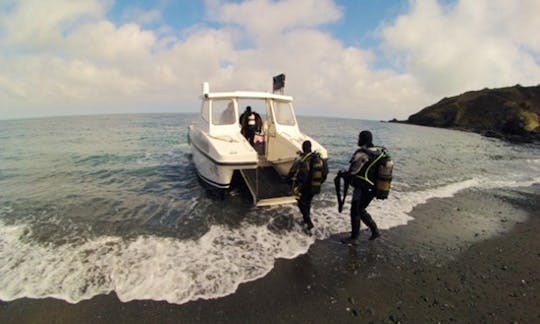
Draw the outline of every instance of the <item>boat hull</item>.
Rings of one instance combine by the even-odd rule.
[[[191,143],[193,159],[198,175],[203,182],[213,188],[220,189],[226,189],[230,188],[233,175],[235,170],[248,169],[252,169],[257,167],[257,163],[225,163],[214,160],[211,156],[208,155],[202,150],[192,143]]]
[[[212,188],[221,189],[226,189],[230,188],[233,175],[235,170],[252,169],[257,168],[257,161],[256,152],[252,151],[253,157],[246,159],[241,158],[236,160],[229,158],[223,158],[223,155],[216,154],[211,148],[215,146],[209,142],[213,141],[205,134],[191,127],[188,133],[188,139],[193,157],[193,163],[200,179]],[[229,149],[222,149],[222,151],[240,151],[243,144],[232,142],[227,144]]]

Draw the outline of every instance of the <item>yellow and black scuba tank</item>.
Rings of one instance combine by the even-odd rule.
[[[310,165],[310,188],[312,194],[319,194],[321,190],[321,186],[325,179],[324,170],[324,162],[318,153],[315,152],[311,154]]]
[[[393,169],[394,164],[390,156],[384,151],[382,152],[383,157],[379,160],[377,168],[377,175],[375,183],[375,197],[378,199],[387,199],[391,188],[391,185]]]
[[[394,163],[385,148],[377,147],[376,150],[361,149],[361,151],[365,153],[369,156],[369,160],[356,175],[352,176],[351,183],[355,188],[365,185],[372,187],[375,192],[375,198],[380,199],[387,199],[391,188],[392,175]]]

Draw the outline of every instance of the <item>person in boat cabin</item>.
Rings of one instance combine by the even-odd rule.
[[[246,120],[248,115],[251,114],[251,106],[247,106],[245,109],[245,111],[241,114],[239,118],[239,123],[243,129],[246,124],[247,120]]]
[[[262,119],[257,112],[252,111],[251,106],[247,106],[244,112],[240,116],[239,120],[241,127],[241,132],[243,136],[247,139],[251,145],[254,145],[254,141],[255,135],[261,131],[262,125]]]
[[[366,209],[375,196],[375,191],[373,186],[366,181],[361,180],[358,186],[353,184],[354,188],[350,211],[351,225],[351,233],[349,237],[341,240],[344,244],[349,244],[356,245],[359,238],[361,221],[372,231],[369,240],[373,240],[380,236],[377,225]],[[349,178],[360,176],[365,173],[371,161],[370,152],[377,149],[372,142],[372,134],[369,130],[364,130],[359,133],[358,144],[359,147],[353,155],[350,161],[349,171],[344,171]]]
[[[328,167],[325,161],[323,161],[318,152],[312,152],[312,146],[311,141],[307,140],[302,143],[302,151],[293,164],[289,172],[289,178],[292,182],[292,189],[293,193],[297,198],[297,203],[303,218],[303,229],[307,234],[311,234],[311,230],[314,226],[310,216],[311,205],[314,195],[320,193],[320,187],[325,180],[328,173]]]

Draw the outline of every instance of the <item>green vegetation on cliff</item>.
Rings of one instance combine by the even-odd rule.
[[[540,86],[525,87],[517,85],[512,87],[493,89],[485,89],[478,91],[472,91],[450,98],[445,98],[435,104],[425,108],[409,117],[407,123],[428,126],[460,129],[480,133],[484,135],[522,142],[540,142]]]

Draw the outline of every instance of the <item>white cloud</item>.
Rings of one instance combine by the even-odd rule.
[[[342,17],[342,9],[335,5],[332,1],[326,0],[283,0],[278,2],[269,0],[249,0],[239,3],[223,3],[220,1],[208,1],[208,11],[211,15],[210,19],[217,20],[223,23],[228,24],[241,26],[248,34],[252,40],[256,42],[259,46],[270,45],[263,42],[271,41],[272,37],[279,35],[289,30],[297,28],[315,28],[323,24],[334,22]]]
[[[159,22],[162,17],[155,9],[131,15],[131,21],[115,23],[106,19],[109,3],[101,0],[69,1],[8,0],[0,8],[0,117],[73,113],[73,114],[140,111],[193,111],[197,109],[201,82],[209,80],[212,90],[250,89],[268,91],[271,87],[271,77],[282,72],[287,75],[286,91],[295,97],[298,114],[329,115],[374,119],[404,118],[444,96],[487,86],[538,83],[540,41],[533,31],[540,29],[534,13],[540,12],[537,1],[510,2],[481,0],[460,2],[445,8],[433,0],[412,2],[409,10],[394,21],[380,29],[387,55],[402,63],[395,69],[374,67],[377,51],[347,46],[320,27],[341,19],[343,9],[330,0],[275,1],[255,0],[233,3],[207,0],[207,18],[217,29],[198,24],[177,32],[164,25],[155,30],[144,28],[145,24]]]
[[[82,0],[78,1],[64,0],[53,0],[49,1],[33,0],[15,1],[11,0],[9,6],[4,7],[4,10],[0,11],[0,27],[4,32],[3,46],[11,46],[16,48],[20,47],[34,49],[44,48],[49,49],[56,46],[61,46],[62,38],[62,33],[76,25],[83,20],[101,17],[106,9],[105,2],[96,0]]]
[[[540,2],[536,0],[522,1],[488,0],[461,1],[452,6],[443,7],[434,0],[412,1],[410,11],[382,30],[388,50],[399,58],[409,73],[413,75],[429,93],[437,96],[454,95],[467,90],[491,87],[509,86],[518,83],[525,85],[535,84],[540,81],[539,46],[540,39],[536,32],[540,29],[540,21],[535,17],[540,11]]]
[[[83,57],[92,60],[120,64],[126,64],[149,63],[148,60],[152,54],[152,49],[156,44],[157,40],[154,32],[142,30],[138,25],[130,23],[117,27],[109,21],[100,21],[95,23],[89,24],[82,26],[65,37],[63,41],[64,50],[69,51],[72,56],[79,58]]]

